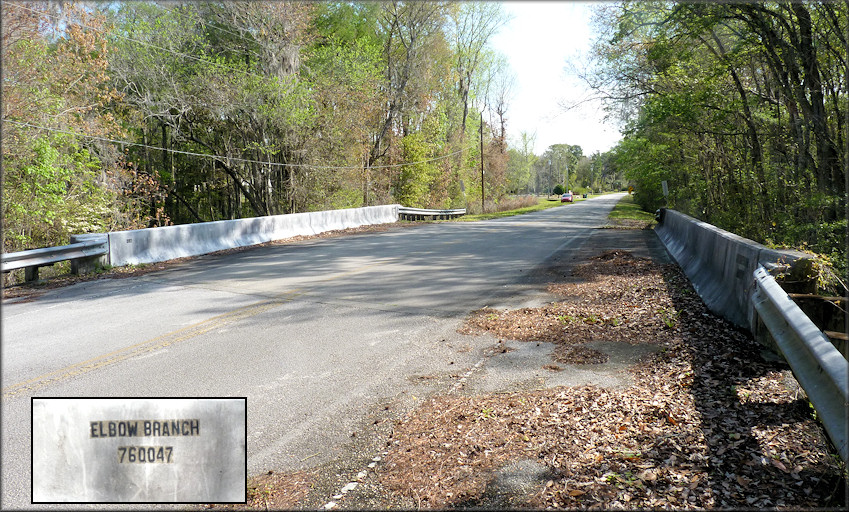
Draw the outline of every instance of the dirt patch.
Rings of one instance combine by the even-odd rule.
[[[840,506],[846,500],[843,467],[784,363],[764,361],[755,342],[706,310],[677,266],[654,264],[620,251],[605,253],[576,268],[573,275],[584,281],[550,286],[552,292],[571,295],[579,300],[514,311],[481,310],[472,315],[463,330],[470,333],[488,332],[507,339],[549,341],[566,351],[590,340],[662,344],[662,351],[645,355],[632,369],[634,384],[623,389],[606,389],[595,386],[566,387],[484,395],[434,397],[397,424],[385,462],[378,472],[382,484],[397,497],[414,501],[421,508],[464,507],[496,502],[490,495],[500,471],[516,460],[532,460],[548,468],[549,479],[510,501],[510,505],[540,508],[739,508]]]
[[[600,364],[608,362],[610,358],[609,355],[594,349],[583,346],[567,345],[560,344],[556,348],[553,356],[554,360],[562,363],[581,364]]]

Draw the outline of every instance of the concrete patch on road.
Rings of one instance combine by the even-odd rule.
[[[634,380],[626,368],[638,361],[643,355],[653,353],[661,348],[656,345],[637,345],[615,342],[591,342],[583,345],[608,355],[608,361],[604,363],[583,365],[555,363],[553,356],[555,344],[546,342],[524,342],[507,340],[500,343],[490,351],[490,355],[480,372],[471,375],[464,390],[465,394],[523,391],[561,386],[574,386],[593,385],[606,388],[623,388],[632,384]]]
[[[547,483],[555,477],[550,469],[545,465],[533,459],[521,459],[508,464],[493,473],[493,477],[482,496],[471,504],[463,504],[486,509],[507,509],[521,506],[527,503],[532,496],[542,490]]]

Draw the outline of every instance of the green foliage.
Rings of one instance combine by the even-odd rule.
[[[621,199],[607,217],[614,219],[625,219],[654,222],[654,214],[642,209],[635,201],[632,195],[627,195]]]
[[[12,250],[68,243],[71,234],[105,230],[113,197],[98,184],[96,171],[101,163],[95,159],[71,137],[59,135],[54,137],[42,136],[35,141],[32,148],[32,158],[17,170],[6,172],[4,198],[4,247]]]
[[[418,163],[410,165],[403,165],[401,169],[396,196],[402,205],[413,207],[427,207],[427,201],[431,185],[438,175],[436,167],[433,163]],[[408,135],[401,139],[402,156],[405,161],[416,162],[422,162],[431,158],[431,147],[422,133]]]
[[[94,138],[48,135],[32,129],[4,128],[4,250],[63,243],[72,233],[190,222],[398,202],[412,206],[461,207],[480,199],[481,184],[493,209],[508,189],[506,148],[500,139],[504,126],[504,90],[498,90],[503,61],[490,47],[491,37],[507,17],[499,6],[443,3],[255,2],[182,3],[166,6],[143,2],[79,6],[69,1],[57,6],[65,25],[49,39],[37,22],[24,37],[4,45],[4,118],[110,139],[137,142],[126,149]],[[515,189],[527,188],[533,156],[528,153]],[[479,104],[493,105],[482,116],[498,126],[481,126]],[[482,127],[485,154],[476,143]],[[486,167],[485,183],[480,183],[480,162]],[[4,9],[4,23],[14,11]]]
[[[846,154],[840,147],[847,138],[847,98],[845,89],[838,86],[845,78],[845,26],[848,4],[826,2],[793,4],[793,9],[779,4],[675,4],[647,2],[604,7],[605,39],[599,38],[595,47],[599,88],[610,96],[608,108],[620,111],[626,126],[625,137],[611,154],[612,164],[622,170],[635,189],[634,198],[647,212],[666,205],[748,238],[773,245],[814,250],[834,262],[838,273],[846,277]],[[668,181],[669,198],[663,197],[661,181]]]
[[[119,124],[127,110],[119,103],[120,95],[108,83],[108,43],[102,31],[104,17],[71,3],[61,7],[66,26],[59,36],[48,40],[38,23],[28,25],[20,10],[3,10],[4,23],[17,24],[17,39],[4,32],[3,54],[5,83],[4,90],[3,169],[4,173],[3,222],[3,251],[13,251],[68,243],[71,234],[131,227],[123,221],[139,214],[137,207],[148,210],[149,202],[140,205],[127,200],[122,189],[124,180],[122,159],[118,149],[104,142],[69,135],[60,132],[82,132],[98,137],[120,137],[124,133]],[[39,125],[47,129],[24,126],[18,123]]]

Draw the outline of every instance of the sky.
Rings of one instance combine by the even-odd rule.
[[[575,102],[588,96],[588,91],[577,76],[566,74],[568,59],[579,59],[588,53],[593,34],[590,25],[592,2],[551,1],[545,2],[520,2],[501,2],[505,11],[514,17],[492,39],[492,47],[506,56],[516,77],[515,89],[506,114],[508,139],[513,148],[522,131],[537,135],[533,153],[540,155],[552,144],[581,145],[585,156],[597,151],[603,152],[613,147],[622,138],[614,125],[603,123],[604,113],[598,103],[590,104],[568,111],[560,107],[561,103]]]

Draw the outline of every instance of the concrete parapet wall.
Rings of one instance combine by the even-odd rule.
[[[295,236],[313,235],[328,231],[352,228],[361,226],[397,222],[399,205],[378,206],[250,218],[171,226],[108,233],[109,245],[109,264],[113,266],[159,262],[181,257],[194,256],[237,247],[254,245]]]
[[[697,292],[709,309],[737,326],[756,331],[757,318],[750,299],[754,291],[754,272],[759,264],[770,270],[795,266],[802,260],[809,260],[810,256],[802,252],[770,249],[760,244],[673,210],[665,209],[655,231],[671,255],[689,278]]]

